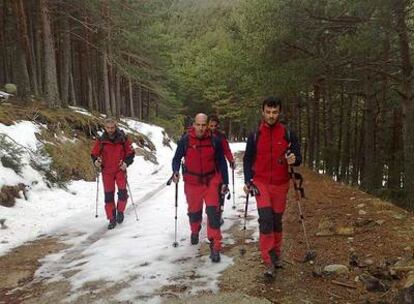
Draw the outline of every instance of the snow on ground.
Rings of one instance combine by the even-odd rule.
[[[64,278],[69,270],[76,270],[75,274],[68,278],[73,288],[71,301],[83,292],[81,288],[83,284],[93,282],[106,282],[97,284],[97,290],[119,285],[119,292],[113,300],[125,301],[130,300],[148,303],[156,303],[161,301],[156,292],[163,286],[184,284],[193,288],[186,290],[186,294],[193,294],[201,290],[218,291],[217,280],[221,272],[232,263],[231,258],[222,255],[222,263],[212,264],[207,255],[199,256],[199,245],[191,247],[189,238],[190,232],[182,182],[179,186],[177,248],[171,246],[174,239],[174,218],[175,212],[174,195],[175,187],[164,185],[171,174],[171,161],[175,148],[173,143],[171,148],[162,144],[165,135],[162,128],[127,119],[123,121],[131,128],[141,132],[151,138],[157,148],[158,166],[137,157],[128,170],[128,178],[136,210],[129,199],[125,222],[109,232],[106,228],[107,222],[104,214],[102,182],[99,186],[99,217],[95,219],[96,182],[74,181],[68,187],[68,191],[57,189],[48,189],[37,175],[38,183],[31,189],[28,201],[19,198],[15,207],[11,208],[0,207],[0,218],[5,218],[9,229],[1,230],[0,254],[4,254],[10,249],[42,234],[57,235],[72,246],[61,252],[46,257],[41,268],[35,273],[38,279],[58,280]],[[38,144],[33,134],[38,131],[38,127],[28,122],[22,122],[10,127],[0,125],[0,132],[7,134],[22,145],[35,149]],[[241,196],[243,182],[240,171],[236,170],[236,178],[235,182],[237,211],[232,209],[232,199],[225,204],[223,232],[230,227],[243,209],[245,202]],[[15,176],[0,165],[0,173],[7,177],[4,183],[17,182],[23,177]],[[223,233],[223,245],[235,243],[227,233]],[[231,144],[233,151],[244,150],[245,143]],[[249,214],[256,214],[254,201],[250,201]],[[200,240],[206,242],[205,219]],[[33,172],[23,171],[23,176],[33,180]],[[258,224],[254,221],[249,221],[248,225],[253,228]],[[135,220],[135,210],[140,220]]]
[[[1,101],[5,100],[7,101],[10,96],[14,96],[13,95],[0,90],[0,102],[3,102]]]
[[[69,106],[69,108],[75,112],[88,116],[92,116],[93,115],[86,110],[82,108],[74,106]]]

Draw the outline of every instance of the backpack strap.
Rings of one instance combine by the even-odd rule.
[[[285,125],[283,125],[285,129],[285,139],[288,143],[290,146],[291,142],[291,130]]]
[[[184,145],[184,155],[182,156],[185,156],[188,149],[189,141],[189,137],[188,133],[187,133],[183,134],[183,135],[181,139]]]
[[[255,160],[257,151],[257,147],[258,139],[260,135],[260,131],[258,128],[253,134],[253,161]]]

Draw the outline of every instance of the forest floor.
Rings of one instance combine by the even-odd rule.
[[[324,176],[318,175],[302,167],[306,197],[301,201],[312,248],[318,253],[313,264],[302,262],[306,248],[297,208],[292,191],[284,218],[284,268],[279,270],[273,282],[264,282],[262,274],[264,270],[261,260],[257,242],[248,242],[246,246],[247,251],[245,255],[240,254],[241,245],[242,209],[238,210],[238,215],[229,231],[238,242],[225,246],[223,254],[233,258],[234,264],[226,269],[221,275],[219,285],[221,291],[217,294],[206,294],[180,299],[176,295],[187,286],[171,285],[160,290],[159,294],[165,303],[308,303],[412,303],[414,292],[414,276],[409,271],[414,271],[414,214],[351,187],[335,182]],[[47,255],[59,251],[65,246],[58,239],[51,237],[44,237],[15,249],[5,256],[0,257],[0,303],[58,303],[62,302],[79,303],[122,303],[106,299],[118,291],[117,285],[97,293],[93,291],[103,282],[94,282],[84,287],[84,293],[72,302],[66,300],[72,289],[67,281],[45,282],[34,280],[34,274],[40,264],[41,259]],[[339,264],[348,267],[341,273],[328,273],[323,270],[326,265]],[[199,254],[208,253],[208,244],[202,244]],[[247,231],[248,239],[253,231]],[[412,288],[403,289],[404,284]]]

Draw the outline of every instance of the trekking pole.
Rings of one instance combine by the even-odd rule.
[[[178,183],[179,182],[175,183],[175,231],[174,238],[173,247],[178,247],[177,236],[177,220],[178,200]],[[172,184],[174,174],[167,182],[167,184],[168,186]]]
[[[290,172],[293,185],[295,192],[295,198],[297,202],[299,213],[305,240],[307,250],[305,254],[303,262],[313,261],[316,257],[316,251],[311,249],[311,247],[307,233],[307,229],[306,231],[304,216],[302,211],[300,199],[304,192],[302,187],[297,185],[296,173],[294,171],[293,166],[290,166]]]
[[[128,190],[130,198],[131,198],[131,201],[133,206],[136,219],[136,221],[138,221],[138,217],[136,209],[136,206],[133,199],[132,193],[128,180],[127,176],[127,172],[125,170],[125,177]]]
[[[96,170],[96,209],[95,218],[98,218],[98,208],[99,192],[99,171]]]
[[[247,193],[246,196],[245,208],[244,213],[244,223],[242,237],[242,248],[240,249],[240,253],[242,256],[246,253],[245,244],[245,235],[246,231],[247,215],[248,207],[249,197],[249,193]]]
[[[235,200],[235,182],[234,173],[234,169],[232,169],[232,184],[233,188],[232,190],[233,198],[233,202],[232,209],[236,209]]]

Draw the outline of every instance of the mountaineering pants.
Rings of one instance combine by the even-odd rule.
[[[126,207],[128,196],[126,188],[126,179],[125,172],[120,170],[115,173],[102,173],[103,182],[105,194],[105,207],[106,215],[109,220],[113,220],[116,214],[116,209],[119,212],[124,212]],[[117,206],[115,206],[115,182],[118,188],[118,199]]]
[[[259,245],[264,263],[271,264],[271,259],[269,253],[271,250],[279,257],[281,253],[282,237],[282,217],[285,210],[287,195],[289,187],[289,182],[279,185],[274,185],[258,182],[254,182],[260,193],[256,198],[259,217]]]
[[[203,201],[206,206],[206,212],[208,220],[207,231],[207,236],[210,241],[213,241],[214,250],[219,251],[221,250],[221,241],[222,237],[220,229],[220,212],[218,188],[220,183],[220,174],[216,174],[207,184],[191,183],[186,182],[184,185],[184,189],[186,196],[188,207],[188,213],[191,230],[191,233],[198,234],[201,227],[203,207]]]

